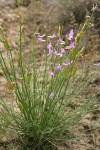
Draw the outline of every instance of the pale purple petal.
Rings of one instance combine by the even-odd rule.
[[[46,35],[42,35],[38,34],[39,35],[37,36],[42,38]]]
[[[68,40],[72,40],[74,36],[74,32],[73,29],[71,29],[69,35],[68,36]]]
[[[61,53],[64,54],[65,54],[65,49],[63,48],[61,48]]]
[[[63,67],[59,64],[56,68],[56,70],[60,71],[62,68]]]
[[[64,55],[62,53],[58,53],[54,48],[54,55],[62,57]]]
[[[100,62],[93,65],[97,66],[100,66]]]
[[[51,41],[47,46],[47,47],[49,51],[49,55],[52,55],[53,53]]]
[[[52,56],[53,52],[51,48],[49,48],[49,55]]]
[[[38,37],[38,41],[42,42],[41,41],[43,40],[42,37]]]
[[[72,28],[70,31],[70,35],[74,35],[74,30]]]
[[[72,49],[75,48],[75,45],[73,41],[68,47],[68,49]]]
[[[54,92],[50,92],[52,93],[49,95],[50,100],[51,99],[55,98],[54,97]]]
[[[52,39],[55,38],[56,38],[56,34],[54,33],[53,35],[49,36],[48,37]]]
[[[49,75],[53,77],[54,76],[54,72],[52,71],[51,70],[49,74],[51,74]]]
[[[58,53],[56,50],[57,49],[54,49],[54,55],[56,55],[57,57]]]
[[[37,35],[38,41],[41,41],[39,42],[44,41],[46,40],[43,40],[43,37],[46,35],[39,35],[41,34]]]
[[[47,46],[48,49],[51,49],[52,47],[51,41]]]
[[[58,45],[64,44],[65,43],[60,37],[57,42]]]
[[[15,42],[13,40],[12,42],[12,46],[15,47],[17,46]]]
[[[70,60],[69,60],[65,63],[63,63],[63,65],[68,66],[72,65],[71,64]]]

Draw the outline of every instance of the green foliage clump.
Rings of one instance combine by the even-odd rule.
[[[33,48],[29,48],[29,53],[30,59],[27,65],[23,58],[22,43],[23,34],[22,25],[22,17],[23,16],[19,15],[20,21],[20,30],[19,39],[17,44],[13,41],[8,40],[2,28],[0,28],[1,39],[0,40],[4,45],[7,52],[7,58],[4,58],[3,54],[0,51],[0,64],[7,82],[7,87],[12,93],[13,99],[10,104],[6,102],[1,97],[0,104],[0,120],[0,130],[4,132],[4,131],[9,130],[15,130],[18,136],[25,147],[26,150],[29,146],[31,150],[32,149],[51,149],[58,142],[62,142],[73,138],[69,132],[74,125],[80,121],[80,119],[90,111],[95,102],[95,98],[85,99],[76,99],[80,92],[86,87],[90,80],[90,77],[87,77],[84,81],[82,78],[82,74],[78,74],[76,62],[77,60],[83,52],[83,48],[79,50],[80,41],[84,35],[84,33],[88,27],[91,20],[91,17],[87,19],[87,20],[83,27],[76,36],[74,39],[74,30],[72,28],[70,32],[66,37],[64,42],[59,27],[59,32],[49,36],[47,34],[41,35],[36,31],[33,38],[39,45],[39,42],[44,42],[47,48],[43,50],[41,65],[38,65],[35,53]],[[17,65],[15,64],[13,56],[13,49],[17,49],[17,53],[16,55],[17,61]],[[71,103],[76,100],[76,104],[73,110],[70,107]],[[82,82],[78,82],[82,80]],[[79,106],[79,102],[81,105]]]

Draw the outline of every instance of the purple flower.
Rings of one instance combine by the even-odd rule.
[[[43,37],[46,35],[40,35],[39,33],[38,37],[37,35],[38,41],[42,42],[40,41],[46,41],[42,39],[44,38]]]
[[[49,51],[49,55],[52,55],[53,51],[52,50],[52,46],[51,41],[47,46],[47,47]]]
[[[12,46],[15,47],[17,46],[15,42],[13,40],[12,42]]]
[[[61,48],[61,54],[65,54],[65,49],[63,48]]]
[[[50,76],[54,77],[52,76],[54,76],[54,72],[52,71],[50,71]]]
[[[68,40],[72,40],[74,35],[74,33],[73,29],[71,29],[69,35],[68,36]]]
[[[56,68],[56,70],[60,71],[62,68],[63,67],[59,64]]]
[[[49,48],[49,55],[52,56],[53,51],[51,50],[53,49]]]
[[[56,55],[57,57],[58,54],[55,48],[54,51],[54,55]]]
[[[65,63],[63,63],[63,65],[68,66],[72,65],[71,64],[70,60],[69,60]]]
[[[52,39],[56,38],[56,34],[54,33],[53,35],[49,36],[48,37]]]
[[[72,49],[75,48],[75,45],[73,41],[68,47],[68,49]]]
[[[64,55],[60,52],[59,54],[54,48],[54,55],[62,57]]]
[[[64,42],[60,37],[57,42],[58,45],[64,44]]]
[[[51,41],[47,46],[48,49],[52,48],[52,46]]]
[[[100,62],[93,65],[97,66],[100,66]]]
[[[65,49],[63,48],[61,48],[61,52],[59,54],[54,48],[54,55],[62,57],[65,52]]]
[[[52,100],[54,96],[54,92],[50,92],[52,93],[49,95],[50,100],[51,98]]]

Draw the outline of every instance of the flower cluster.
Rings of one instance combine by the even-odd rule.
[[[71,50],[75,48],[75,42],[73,41],[74,37],[74,31],[75,30],[71,29],[68,35],[65,36],[67,39],[69,43],[69,45],[67,46],[64,45],[66,44],[65,41],[61,40],[63,39],[59,37],[59,39],[56,34],[56,33],[53,34],[47,37],[49,42],[48,43],[47,47],[48,51],[48,54],[50,57],[55,56],[63,57],[63,55],[66,55],[66,50]],[[56,67],[55,70],[60,71],[61,71],[63,66],[66,66],[67,67],[71,65],[71,61],[68,59],[67,58],[66,62],[62,63],[63,64],[59,63]],[[44,39],[45,35],[41,35],[39,34],[38,33],[37,38],[39,42],[45,41]],[[52,77],[54,77],[54,75],[55,75],[53,71],[50,71],[49,75]],[[52,39],[54,39],[56,40],[51,42]]]

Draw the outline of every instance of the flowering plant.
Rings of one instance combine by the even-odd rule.
[[[77,82],[83,78],[77,72],[76,60],[82,55],[83,49],[79,50],[79,46],[81,38],[83,37],[84,33],[90,22],[91,18],[87,20],[83,27],[74,38],[74,31],[72,28],[69,34],[65,36],[65,42],[59,32],[52,35],[42,35],[38,33],[34,33],[34,39],[36,39],[38,43],[41,42],[46,42],[47,45],[42,56],[41,65],[38,65],[34,49],[31,48],[30,53],[30,63],[26,64],[23,58],[22,43],[22,18],[20,14],[20,30],[19,43],[11,42],[7,39],[2,28],[0,28],[0,33],[2,38],[0,40],[4,45],[7,52],[7,58],[4,58],[3,54],[0,51],[0,64],[7,82],[7,88],[11,91],[13,95],[13,99],[10,104],[10,105],[1,98],[0,104],[1,122],[1,129],[4,129],[4,124],[7,124],[6,128],[10,128],[16,131],[21,140],[24,144],[25,148],[32,146],[31,149],[49,149],[58,142],[70,139],[72,135],[68,134],[71,127],[79,121],[81,117],[82,117],[90,111],[92,106],[94,102],[92,99],[88,100],[87,99],[81,100],[82,106],[76,105],[75,109],[71,109],[70,105],[88,83],[90,81],[90,77],[81,83]],[[14,61],[12,48],[16,48],[17,46],[17,66]]]

